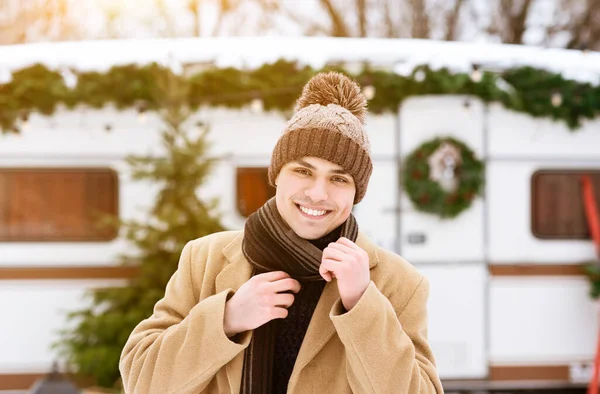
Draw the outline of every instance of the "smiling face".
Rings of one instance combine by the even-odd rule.
[[[310,240],[317,239],[329,233],[343,223],[349,216],[352,210],[356,190],[353,178],[341,167],[328,161],[314,157],[305,157],[298,160],[290,162],[283,166],[276,180],[276,205],[281,216],[297,235],[302,238]]]

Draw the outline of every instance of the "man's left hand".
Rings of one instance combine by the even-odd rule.
[[[369,259],[367,253],[353,242],[346,238],[342,237],[337,242],[329,244],[324,250],[319,271],[322,277],[329,283],[335,277],[337,280],[338,288],[342,302],[346,310],[350,311],[358,302],[367,288],[370,282]]]

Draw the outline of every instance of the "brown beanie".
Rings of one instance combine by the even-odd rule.
[[[275,187],[275,181],[281,169],[286,163],[308,156],[317,157],[335,163],[343,168],[353,177],[356,187],[354,204],[360,202],[365,195],[372,170],[369,141],[364,129],[367,101],[358,84],[343,74],[336,72],[318,73],[304,87],[295,109],[295,113],[288,123],[285,130],[274,148],[268,174],[271,186]]]

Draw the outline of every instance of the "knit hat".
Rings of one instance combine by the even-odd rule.
[[[358,84],[343,74],[336,72],[324,72],[316,75],[304,86],[301,96],[297,101],[294,115],[289,121],[282,135],[274,148],[268,173],[270,186],[275,187],[275,181],[281,169],[287,163],[308,156],[317,157],[339,165],[353,177],[356,187],[354,205],[364,198],[372,171],[372,161],[370,155],[370,144],[364,128],[367,106],[367,101]]]

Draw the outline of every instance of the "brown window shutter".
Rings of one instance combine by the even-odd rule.
[[[109,241],[117,237],[117,228],[99,227],[100,218],[107,215],[114,217],[118,216],[118,178],[116,173],[111,169],[15,168],[0,168],[0,242],[90,242]]]
[[[255,168],[247,167],[245,168],[237,168],[236,179],[236,185],[237,207],[238,211],[242,216],[247,217],[257,210],[275,195],[275,188],[271,187],[268,182],[268,168]]]
[[[598,206],[600,207],[600,169],[588,170],[574,170],[539,170],[532,176],[531,189],[531,223],[532,233],[539,239],[592,239],[585,215],[582,197],[581,182],[581,175],[590,175],[593,184]]]

